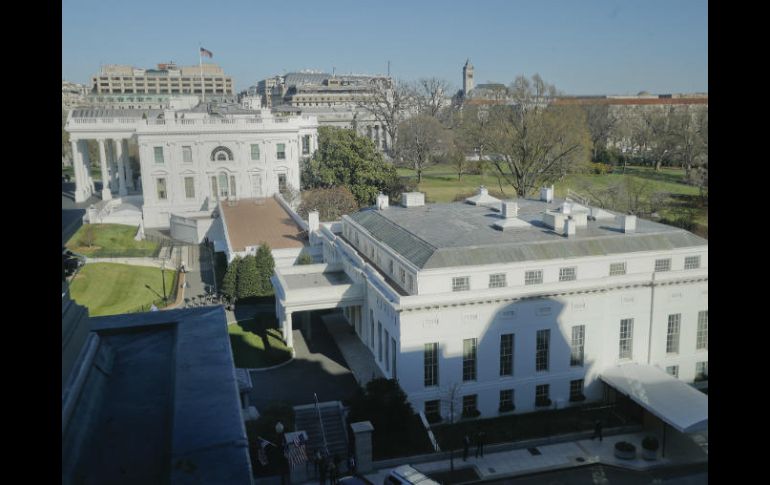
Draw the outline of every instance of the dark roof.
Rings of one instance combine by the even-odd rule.
[[[351,219],[362,226],[372,235],[418,267],[423,269],[595,256],[700,246],[707,246],[706,240],[681,229],[637,218],[636,232],[631,234],[623,233],[619,215],[610,220],[589,220],[586,228],[578,228],[576,236],[568,238],[556,233],[541,222],[543,211],[557,209],[562,200],[549,204],[539,201],[519,199],[519,218],[530,223],[524,227],[502,231],[493,227],[501,218],[496,210],[464,203],[434,204],[409,208],[392,206],[384,210],[366,209],[350,215]]]

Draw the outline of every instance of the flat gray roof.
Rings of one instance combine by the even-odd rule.
[[[494,209],[464,203],[432,204],[409,208],[394,205],[384,210],[366,209],[348,216],[376,238],[422,269],[584,257],[701,246],[708,246],[708,241],[685,230],[637,218],[636,233],[623,234],[621,216],[606,220],[589,220],[587,227],[578,228],[575,236],[568,238],[555,232],[541,222],[543,211],[559,209],[563,200],[555,200],[551,203],[536,200],[518,199],[518,218],[530,223],[524,227],[502,231],[494,227],[495,222],[501,221],[500,213]]]
[[[199,483],[251,483],[251,469],[246,436],[224,309],[216,307],[162,311],[91,318],[89,323],[103,343],[114,351],[115,359],[100,401],[94,401],[95,424],[87,441],[92,445],[83,450],[78,469],[84,483],[169,483],[176,484]]]
[[[313,273],[307,274],[292,274],[282,275],[288,287],[293,290],[299,289],[318,288],[330,287],[339,285],[348,284],[352,285],[353,281],[341,270],[336,272]]]

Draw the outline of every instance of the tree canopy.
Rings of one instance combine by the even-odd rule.
[[[275,262],[269,245],[263,242],[258,249],[255,258],[255,264],[257,271],[257,280],[258,296],[266,296],[274,294],[274,290],[270,279],[273,274],[275,266]]]
[[[340,219],[342,215],[350,214],[358,210],[359,206],[353,194],[345,186],[338,186],[336,187],[312,189],[303,192],[302,201],[297,212],[300,216],[306,219],[309,212],[313,210],[319,210],[319,221],[335,221]]]
[[[352,130],[329,127],[319,127],[318,132],[319,148],[305,167],[302,177],[303,190],[313,188],[328,188],[338,186],[347,186],[360,207],[373,204],[379,192],[386,192],[397,177],[396,169],[384,160],[370,139],[359,135]]]
[[[222,293],[231,298],[237,297],[237,280],[238,266],[241,261],[241,257],[235,257],[228,265],[223,278],[222,287]]]

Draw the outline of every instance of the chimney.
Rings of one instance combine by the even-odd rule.
[[[319,228],[319,213],[316,209],[308,213],[308,232],[316,232]]]
[[[566,202],[566,200],[562,205],[562,214],[566,215],[570,215],[572,211],[572,205],[570,202]]]
[[[388,209],[389,205],[389,198],[388,196],[381,193],[377,196],[376,202],[376,206],[378,210]]]
[[[406,192],[402,194],[402,205],[407,208],[425,206],[424,193],[420,192]]]
[[[576,232],[576,228],[577,224],[575,220],[571,219],[569,219],[565,221],[564,228],[564,233],[567,237],[571,237],[575,236]]]
[[[554,187],[553,185],[549,187],[545,187],[541,188],[540,193],[540,201],[544,201],[549,203],[553,201],[554,191]]]
[[[559,212],[553,211],[547,211],[543,213],[543,218],[542,220],[545,225],[552,229],[557,233],[560,233],[564,231],[565,216]]]
[[[504,218],[508,219],[517,217],[518,213],[518,206],[516,201],[502,201],[502,214]]]
[[[637,219],[635,215],[624,215],[621,220],[622,228],[624,233],[635,233],[636,227],[636,219]]]

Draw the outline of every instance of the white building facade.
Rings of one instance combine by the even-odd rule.
[[[311,241],[323,245],[324,264],[302,270],[336,274],[338,298],[334,304],[332,288],[308,292],[295,271],[275,274],[277,312],[284,325],[291,324],[291,312],[331,306],[344,307],[344,313],[385,377],[397,378],[415,410],[448,418],[453,387],[458,415],[493,417],[501,414],[559,408],[603,398],[599,377],[605,369],[632,362],[659,367],[689,384],[708,375],[708,241],[680,229],[575,205],[527,200],[504,204],[485,195],[472,203],[424,205],[420,194],[404,194],[408,207],[391,207],[382,195],[376,208],[345,216],[336,231],[323,226],[311,234]],[[330,292],[325,302],[320,293]]]
[[[288,188],[300,189],[300,159],[310,157],[317,147],[317,120],[311,116],[301,116],[274,118],[269,112],[235,109],[212,112],[199,106],[191,109],[139,110],[74,110],[69,115],[67,126],[75,155],[76,201],[80,202],[93,195],[94,187],[85,141],[91,139],[98,140],[102,180],[108,181],[101,193],[103,200],[134,194],[140,195],[143,223],[147,228],[168,228],[173,214],[189,220],[211,215],[219,200],[268,197]],[[129,143],[137,149],[140,174],[132,174],[127,159]]]

